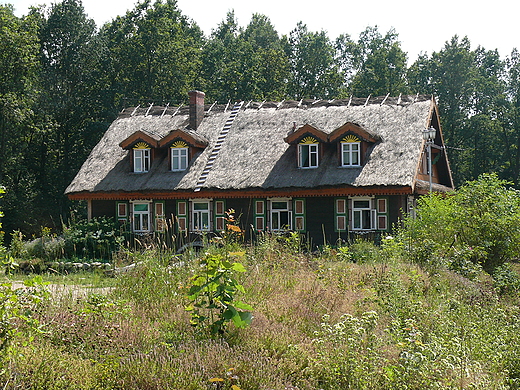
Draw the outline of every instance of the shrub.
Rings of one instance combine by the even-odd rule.
[[[362,239],[356,239],[349,247],[350,260],[357,263],[362,263],[375,262],[380,259],[380,248],[375,244],[371,241],[366,240]]]
[[[66,257],[93,258],[101,258],[110,259],[113,252],[118,249],[123,240],[123,236],[120,233],[119,228],[112,218],[94,218],[89,221],[83,220],[74,223],[68,227],[64,227],[64,253]]]
[[[399,234],[399,238],[406,248],[411,259],[422,265],[437,267],[452,264],[457,268],[457,264],[469,261],[481,266],[489,273],[506,262],[516,258],[520,255],[520,192],[510,187],[511,183],[501,180],[494,174],[484,174],[474,181],[468,182],[453,194],[430,194],[419,199],[415,218],[410,217],[405,220],[405,226]]]

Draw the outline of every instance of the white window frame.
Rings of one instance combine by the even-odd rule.
[[[191,230],[195,232],[206,232],[211,231],[211,200],[191,200]],[[204,219],[205,215],[207,218],[207,225],[200,226],[200,221]],[[200,205],[202,204],[206,204],[208,209],[195,209],[198,207],[195,205]]]
[[[275,232],[288,230],[292,230],[292,212],[291,208],[292,200],[289,198],[282,198],[278,199],[270,199],[270,212],[269,210],[270,218],[269,225],[271,231]],[[281,217],[283,213],[287,213],[287,225],[281,225]],[[286,202],[286,207],[282,208],[274,208],[274,204]]]
[[[189,148],[185,147],[187,148],[170,148],[171,150],[171,171],[183,171],[187,169],[188,164],[188,160]],[[177,168],[174,168],[176,164],[174,163],[177,162]],[[178,152],[176,153],[173,152]]]
[[[373,198],[367,197],[357,197],[351,198],[352,204],[352,215],[351,213],[352,229],[354,231],[368,231],[375,230],[375,215],[376,211],[373,206]],[[356,202],[368,202],[368,207],[356,207]],[[355,223],[359,221],[359,224]],[[367,225],[367,221],[368,223],[368,228]]]
[[[319,143],[313,143],[311,144],[298,144],[298,163],[299,168],[306,169],[311,169],[319,167]],[[308,156],[307,165],[304,165],[304,161],[303,157],[305,156],[303,149],[306,148]],[[313,161],[313,156],[314,158],[315,161]]]
[[[341,145],[341,159],[343,167],[356,167],[360,166],[361,148],[361,142],[342,142]],[[353,155],[357,155],[357,163],[353,163],[354,160]],[[346,153],[348,153],[348,161],[346,161],[345,156]],[[353,150],[353,146],[357,146],[357,150]]]
[[[144,149],[141,148],[137,149],[133,149],[134,171],[136,173],[144,173],[149,171],[150,165],[150,158],[151,152],[150,154],[151,149]]]
[[[151,232],[152,223],[151,214],[151,202],[147,201],[137,201],[132,203],[132,231],[136,233],[147,233]],[[136,210],[137,205],[147,205],[147,210]]]

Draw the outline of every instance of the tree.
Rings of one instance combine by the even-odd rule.
[[[296,99],[305,98],[322,98],[322,99],[338,97],[343,81],[343,76],[340,71],[338,64],[335,60],[335,47],[329,39],[324,31],[318,32],[309,32],[305,24],[299,22],[296,28],[285,39],[286,52],[290,60],[291,77],[289,83],[289,96]]]
[[[47,205],[47,209],[59,222],[59,217],[68,218],[68,201],[63,194],[65,189],[86,157],[87,153],[97,142],[107,126],[107,118],[102,115],[105,108],[101,102],[101,92],[105,87],[97,72],[100,66],[102,52],[94,21],[88,18],[80,0],[64,0],[60,3],[53,4],[47,14],[41,9],[40,45],[42,93],[39,102],[40,125],[47,130],[41,133],[38,141],[39,153],[36,157],[40,162],[38,173],[41,192],[38,201]]]
[[[201,48],[203,44],[203,36],[199,27],[180,12],[174,0],[158,0],[152,4],[151,0],[143,0],[138,2],[134,9],[106,24],[100,33],[105,43],[107,52],[106,71],[110,76],[112,101],[114,107],[120,109],[128,104],[149,103],[163,104],[182,101],[186,98],[188,90],[199,87],[201,61]]]
[[[4,220],[4,225],[7,230],[11,230],[16,223],[19,216],[19,211],[29,207],[22,202],[27,198],[26,194],[32,194],[34,178],[27,170],[28,152],[33,131],[33,109],[37,94],[38,57],[37,19],[31,15],[21,18],[16,17],[11,6],[0,5],[0,175],[0,183],[9,189],[3,205],[4,210],[8,210],[7,216]]]
[[[406,54],[401,48],[398,36],[394,29],[389,30],[384,37],[381,34],[377,27],[368,27],[360,35],[357,44],[350,43],[347,47],[343,56],[350,56],[354,70],[354,74],[348,88],[355,96],[366,96],[371,95],[376,96],[389,94],[395,96],[408,91],[406,84],[407,58]]]
[[[509,162],[510,172],[511,179],[518,185],[520,181],[520,54],[518,50],[514,49],[506,61],[506,98],[508,106],[507,115],[505,119],[504,131],[506,150]]]

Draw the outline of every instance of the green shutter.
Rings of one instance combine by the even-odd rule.
[[[175,218],[176,224],[176,228],[178,232],[189,232],[189,207],[188,209],[189,204],[187,200],[178,200],[176,206],[176,214]]]
[[[266,203],[265,199],[253,199],[253,204],[254,216],[253,225],[256,231],[262,231],[266,230],[267,226],[267,221],[266,214],[267,212],[266,207]]]
[[[159,232],[163,232],[164,231],[166,227],[165,210],[165,202],[163,201],[156,201],[153,205],[153,209],[155,225],[155,231]]]
[[[293,226],[295,231],[302,232],[306,230],[306,226],[305,209],[306,211],[305,203],[305,199],[301,198],[293,199],[293,208],[294,222]]]
[[[129,217],[130,213],[129,208],[129,203],[125,201],[117,201],[116,204],[116,218],[119,223],[127,229],[129,226],[128,221],[129,223]]]
[[[389,203],[387,197],[376,197],[376,230],[389,231],[390,229],[389,222],[388,207]]]
[[[346,232],[348,229],[348,198],[335,198],[334,201],[335,213],[334,211],[335,225],[335,232]]]
[[[214,230],[218,232],[226,230],[225,229],[225,217],[226,207],[225,200],[219,199],[221,200],[214,200],[214,219],[215,223],[214,226]]]

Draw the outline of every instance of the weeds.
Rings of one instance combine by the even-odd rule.
[[[515,264],[496,271],[494,280],[481,274],[471,279],[446,269],[433,270],[405,262],[399,257],[404,245],[399,240],[385,239],[381,248],[358,242],[357,247],[331,248],[320,254],[297,252],[278,237],[266,236],[258,246],[244,247],[237,234],[237,240],[225,236],[199,254],[192,252],[178,256],[163,249],[121,253],[121,264],[136,264],[132,269],[105,280],[90,280],[87,275],[53,276],[50,280],[55,283],[86,283],[98,286],[113,285],[114,289],[104,294],[86,294],[80,297],[60,296],[32,309],[31,316],[46,333],[33,332],[17,319],[10,346],[13,352],[0,373],[0,384],[15,388],[34,388],[36,382],[41,388],[64,389],[73,382],[77,389],[235,389],[263,389],[336,390],[349,388],[358,390],[429,389],[518,389],[520,381],[520,311],[515,279]],[[225,337],[208,337],[190,326],[191,314],[185,310],[187,292],[194,284],[201,295],[192,297],[200,305],[198,314],[207,317],[207,330],[216,321],[225,320],[224,313],[239,300],[250,303],[255,320],[246,329],[227,325]],[[367,248],[366,258],[360,259],[362,248]],[[206,292],[201,286],[216,284]],[[206,281],[196,285],[199,276]],[[231,290],[233,301],[226,300]],[[358,262],[350,260],[353,252]],[[219,283],[228,277],[229,284]]]

